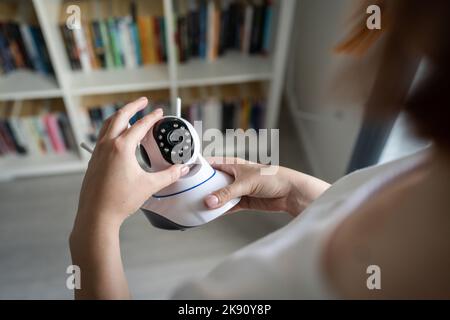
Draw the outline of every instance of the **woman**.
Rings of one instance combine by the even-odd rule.
[[[221,164],[212,158],[213,166],[234,176],[235,182],[225,189],[216,191],[204,200],[208,207],[215,208],[235,197],[243,197],[234,211],[245,209],[289,212],[294,218],[287,226],[234,254],[205,277],[182,285],[173,295],[177,298],[450,298],[450,196],[450,176],[449,75],[449,40],[443,35],[448,29],[449,1],[437,0],[431,5],[418,0],[388,2],[396,4],[390,7],[380,1],[390,18],[389,29],[386,33],[383,58],[367,115],[381,119],[402,105],[415,122],[418,132],[434,141],[432,146],[425,151],[391,163],[362,170],[346,176],[331,186],[316,178],[285,168],[280,168],[275,176],[260,176],[261,165],[252,163],[238,164]],[[124,220],[133,213],[153,194],[188,173],[189,168],[177,165],[158,173],[143,172],[135,157],[135,148],[147,132],[162,116],[161,110],[154,111],[127,130],[128,120],[148,103],[143,97],[123,108],[104,124],[82,186],[78,212],[70,240],[73,263],[80,266],[82,271],[82,289],[74,291],[76,298],[120,299],[130,297],[120,256],[119,229]],[[426,58],[430,66],[428,74],[410,96],[405,93],[404,79],[411,78],[407,67],[400,68],[392,61],[415,61],[415,57]],[[357,29],[353,36],[340,46],[338,50],[359,52],[378,37]],[[379,280],[367,280],[374,271],[379,273]],[[397,59],[404,54],[412,59]]]

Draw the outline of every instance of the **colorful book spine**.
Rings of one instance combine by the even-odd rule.
[[[271,41],[273,18],[273,7],[272,0],[267,0],[266,3],[265,15],[264,22],[263,41],[262,50],[265,54],[269,53],[270,49]]]
[[[208,15],[207,4],[205,0],[202,0],[200,4],[199,23],[199,53],[200,57],[205,59],[207,56],[207,41],[208,37],[207,35]]]
[[[44,116],[44,120],[46,127],[47,132],[51,142],[52,147],[55,153],[63,153],[66,151],[63,138],[58,126],[57,114],[48,114]]]
[[[107,69],[110,69],[114,67],[114,58],[111,45],[112,43],[108,29],[108,22],[104,20],[98,20],[98,21],[101,37],[105,52],[105,65]]]
[[[92,69],[90,54],[88,48],[86,37],[84,32],[84,28],[74,28],[73,31],[74,38],[78,53],[81,66],[83,71],[86,72],[90,72]]]
[[[106,57],[106,53],[105,46],[103,40],[99,21],[92,21],[91,24],[91,34],[93,38],[94,51],[100,68],[107,68]]]
[[[110,17],[107,21],[108,28],[110,40],[111,42],[111,50],[113,58],[114,63],[114,67],[119,67],[117,68],[123,67],[123,59],[120,46],[120,38],[117,25],[117,21],[114,18]]]
[[[127,17],[118,18],[118,27],[120,42],[121,49],[124,60],[125,68],[133,68],[137,66],[135,48],[132,40],[132,36],[130,32],[130,28],[129,26],[131,22],[131,17],[127,16]]]

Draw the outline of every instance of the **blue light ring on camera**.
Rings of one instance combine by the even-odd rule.
[[[158,199],[166,198],[174,196],[187,192],[196,188],[202,185],[214,177],[216,173],[216,170],[214,170],[212,175],[205,180],[198,184],[184,190],[174,193],[166,195],[154,195],[151,197]]]

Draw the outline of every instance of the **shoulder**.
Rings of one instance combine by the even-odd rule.
[[[427,214],[433,206],[433,196],[426,197],[422,186],[423,174],[415,172],[395,181],[377,192],[367,201],[346,218],[334,231],[327,243],[322,258],[327,279],[331,286],[338,295],[347,298],[450,298],[450,269],[449,240],[445,227],[433,215]],[[378,280],[380,288],[373,286],[373,282]]]

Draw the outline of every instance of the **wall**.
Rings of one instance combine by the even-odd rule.
[[[355,9],[352,5],[353,1],[345,0],[299,0],[297,4],[296,20],[292,37],[292,49],[288,66],[288,77],[287,86],[288,100],[297,124],[298,130],[309,158],[314,174],[331,182],[344,175],[361,122],[361,109],[359,104],[337,102],[330,95],[331,87],[335,84],[337,71],[349,61],[331,52],[339,37],[347,31],[345,22],[351,12]]]

